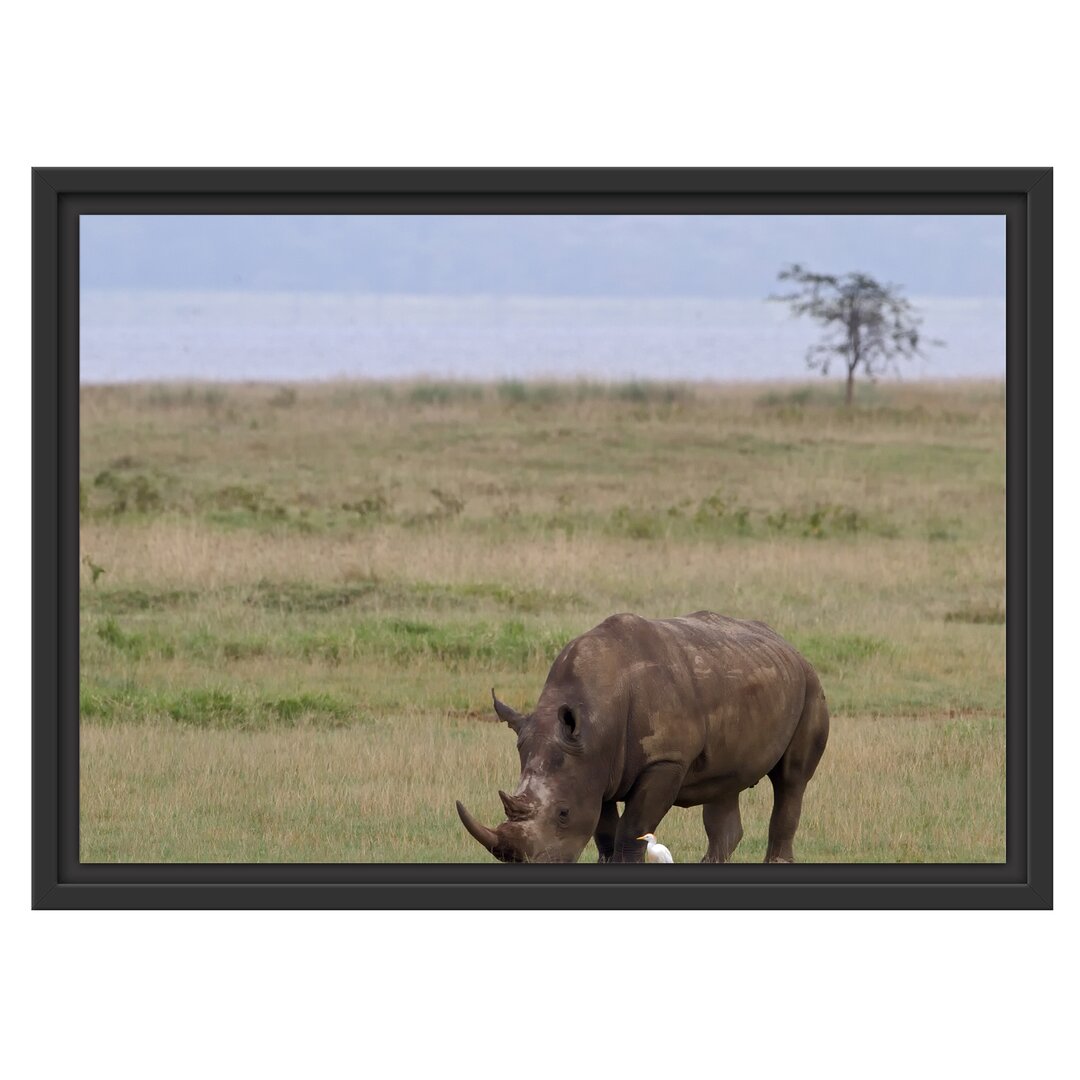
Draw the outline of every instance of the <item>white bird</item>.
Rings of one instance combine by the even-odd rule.
[[[651,863],[673,863],[674,861],[670,850],[665,846],[658,843],[654,834],[648,833],[636,838],[647,842],[646,862]]]

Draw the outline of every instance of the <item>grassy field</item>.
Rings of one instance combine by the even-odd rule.
[[[84,387],[81,394],[81,856],[84,861],[490,861],[456,819],[457,797],[491,825],[502,819],[496,788],[513,789],[518,771],[514,740],[490,713],[489,687],[517,708],[530,707],[560,646],[616,610],[664,617],[704,608],[766,621],[802,649],[821,674],[834,719],[829,747],[808,793],[795,853],[802,861],[891,862],[1004,860],[1004,386],[996,383],[860,387],[856,407],[845,410],[834,386],[346,384]],[[678,861],[697,861],[706,849],[699,811],[674,809],[657,830]],[[743,796],[746,833],[735,859],[761,860],[772,792],[763,783]]]

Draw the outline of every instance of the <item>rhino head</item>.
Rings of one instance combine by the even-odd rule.
[[[576,862],[595,831],[600,813],[605,779],[597,775],[596,753],[589,754],[588,739],[582,724],[581,709],[565,702],[554,704],[542,697],[535,711],[526,717],[498,700],[492,690],[495,712],[517,735],[521,769],[519,784],[514,794],[498,791],[507,817],[495,830],[480,824],[459,801],[456,809],[467,831],[498,860],[506,862]]]

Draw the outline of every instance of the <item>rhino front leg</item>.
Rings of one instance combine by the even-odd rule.
[[[661,820],[672,806],[681,787],[686,770],[684,766],[666,762],[649,766],[640,776],[626,797],[624,810],[618,824],[613,863],[635,863],[644,861],[646,843],[636,838],[650,832],[655,832]]]
[[[602,803],[600,817],[595,831],[594,838],[598,852],[598,863],[610,862],[614,856],[619,818],[618,807],[615,801]]]

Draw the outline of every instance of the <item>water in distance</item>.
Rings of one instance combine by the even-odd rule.
[[[439,378],[479,380],[583,378],[604,381],[651,379],[676,381],[806,379],[805,350],[819,335],[813,323],[791,318],[783,305],[758,301],[693,298],[629,299],[364,295],[334,293],[188,292],[84,290],[80,299],[80,373],[82,383],[165,380],[250,380]],[[909,378],[1004,377],[1004,305],[1000,299],[914,299],[925,320],[925,334],[946,340],[948,347],[930,350],[929,360],[904,365]]]

